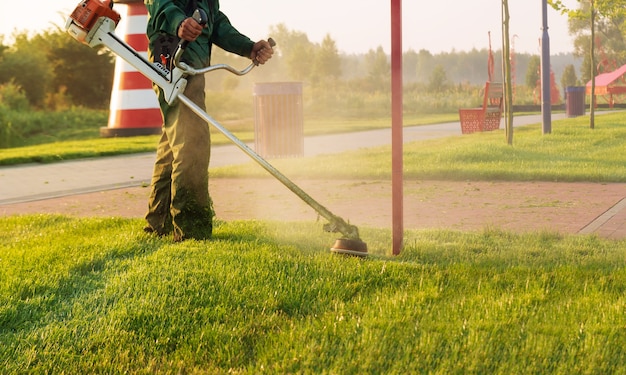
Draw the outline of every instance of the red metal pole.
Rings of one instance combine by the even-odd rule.
[[[402,64],[402,0],[391,0],[391,56],[392,124],[392,210],[393,254],[396,255],[400,254],[403,243],[403,93]]]

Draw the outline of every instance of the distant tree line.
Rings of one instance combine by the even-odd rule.
[[[32,36],[23,33],[15,35],[11,44],[0,43],[0,85],[13,87],[24,94],[31,106],[52,109],[70,105],[94,108],[107,108],[113,79],[114,55],[103,49],[97,50],[78,43],[63,30],[58,28]],[[390,75],[389,54],[381,46],[362,54],[345,54],[338,51],[335,41],[328,35],[319,43],[311,42],[305,33],[288,29],[282,24],[271,27],[270,33],[278,42],[276,57],[263,67],[261,71],[241,78],[225,74],[207,74],[208,87],[216,91],[248,90],[253,81],[302,81],[313,91],[318,99],[345,90],[356,92],[386,92],[389,88]],[[426,50],[415,51],[409,50],[404,53],[403,72],[407,90],[443,93],[465,87],[481,86],[487,79],[487,62],[489,51],[485,49],[473,49],[469,51],[455,51],[433,54]],[[531,91],[538,78],[538,56],[527,54],[515,54],[515,81],[517,85],[527,85]],[[580,68],[580,59],[569,53],[552,57],[552,67],[558,78],[567,72],[569,79],[568,84],[581,84],[575,74]],[[247,62],[243,59],[215,48],[213,62],[243,67]],[[498,49],[494,53],[496,64],[495,77],[501,76],[501,54]],[[326,98],[331,103],[334,98]]]
[[[313,83],[324,77],[347,81],[366,78],[383,85],[389,78],[389,53],[380,47],[371,50],[364,54],[341,54],[337,51],[334,41],[327,35],[321,44],[312,43],[303,32],[289,30],[283,25],[273,26],[270,32],[278,42],[280,63],[271,61],[272,72],[279,70],[289,73],[285,78]],[[440,90],[461,84],[472,85],[482,85],[488,79],[487,64],[489,53],[488,49],[473,49],[469,51],[454,51],[435,54],[423,49],[418,51],[409,50],[404,53],[403,62],[403,76],[405,84],[421,84],[422,88]],[[538,71],[533,64],[539,61],[539,56],[525,53],[514,53],[515,80],[518,85],[528,84],[532,77],[538,76]],[[560,77],[568,66],[576,72],[581,68],[581,58],[572,54],[560,54],[551,57],[552,68],[556,76]],[[501,50],[493,51],[495,63],[495,77],[502,76]]]

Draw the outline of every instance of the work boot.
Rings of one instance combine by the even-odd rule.
[[[201,241],[206,240],[210,240],[212,237],[212,222],[205,223],[204,222],[201,227],[196,227],[189,231],[183,232],[179,226],[175,226],[173,234],[173,242],[181,242],[187,239],[193,239]]]
[[[186,239],[207,240],[212,238],[213,219],[215,215],[210,197],[206,193],[206,200],[208,200],[208,204],[197,204],[195,199],[190,197],[194,195],[188,195],[186,190],[181,189],[177,191],[177,198],[176,202],[180,202],[179,209],[173,207],[171,211],[174,237],[174,242],[179,242]]]
[[[165,234],[164,231],[160,231],[156,230],[149,225],[146,225],[143,229],[144,232],[148,234],[152,234],[158,236],[158,237],[162,237],[166,236],[166,232]]]

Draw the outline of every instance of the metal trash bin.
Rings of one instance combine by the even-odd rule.
[[[566,89],[566,111],[567,117],[574,117],[581,116],[585,114],[585,103],[586,87],[582,86],[568,86]]]
[[[303,120],[302,82],[273,82],[271,83],[256,83],[254,87],[255,127],[255,151],[263,157],[301,157],[304,153]]]

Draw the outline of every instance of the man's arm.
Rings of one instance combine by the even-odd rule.
[[[220,11],[219,11],[215,18],[215,22],[213,26],[213,32],[210,40],[216,45],[225,50],[246,57],[251,57],[255,43],[249,38],[238,31],[230,22],[226,15]]]
[[[254,44],[250,57],[254,61],[261,65],[268,61],[272,57],[273,53],[272,47],[268,41],[262,40]]]
[[[178,35],[179,27],[187,17],[184,12],[184,11],[177,2],[170,0],[145,0],[146,7],[150,16],[148,22],[148,34],[151,35],[157,32],[164,32],[171,35]]]

